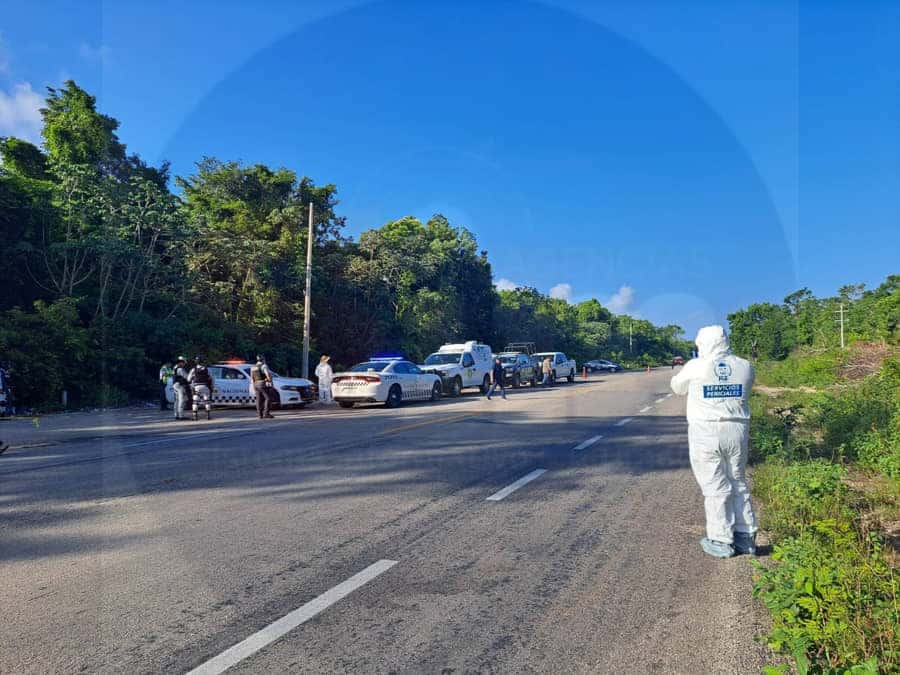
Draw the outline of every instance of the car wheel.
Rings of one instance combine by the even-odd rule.
[[[460,396],[462,387],[462,383],[460,377],[454,377],[449,384],[449,389],[447,393],[448,397],[456,397]]]
[[[574,369],[572,369],[569,374],[567,378],[567,379],[569,383],[573,383],[575,380],[575,374]]]
[[[532,377],[531,381],[531,385],[533,388],[538,386],[540,380],[538,376],[535,372]]]
[[[520,387],[521,385],[521,380],[520,375],[517,373],[513,375],[512,387],[516,389]]]
[[[354,407],[354,402],[350,401],[339,401],[338,403],[341,408],[349,409]]]
[[[281,400],[279,392],[273,387],[271,394],[270,408],[277,409],[281,408]]]
[[[486,395],[489,390],[490,386],[490,380],[489,375],[485,374],[481,387],[481,393]]]
[[[402,390],[400,386],[395,384],[390,388],[385,405],[389,408],[396,408],[400,406],[402,402]]]
[[[440,382],[435,382],[433,385],[432,392],[430,400],[434,402],[438,401],[441,397],[442,393],[442,387]]]
[[[554,386],[556,382],[556,375],[555,371],[551,371],[550,375],[549,382],[551,386]]]

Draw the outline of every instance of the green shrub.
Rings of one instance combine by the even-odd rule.
[[[824,521],[853,521],[853,512],[847,501],[847,488],[842,481],[845,472],[844,468],[821,459],[811,461],[786,463],[780,460],[773,459],[758,468],[754,474],[755,491],[766,505],[763,511],[763,526],[775,541],[788,537],[803,535],[812,524]]]
[[[897,606],[897,580],[881,552],[880,544],[876,539],[860,542],[850,523],[829,521],[811,523],[807,532],[798,537],[789,538],[775,547],[772,557],[776,563],[771,569],[758,564],[754,593],[770,611],[774,622],[765,642],[775,651],[793,656],[799,673],[866,673],[895,672],[900,665],[900,648],[898,630],[900,615]]]
[[[810,424],[821,430],[823,447],[831,451],[833,456],[852,461],[857,459],[859,449],[872,439],[872,431],[887,437],[893,419],[900,415],[900,400],[897,382],[892,380],[892,371],[882,370],[882,372],[838,392],[819,395],[813,398],[810,404]]]
[[[754,593],[771,612],[773,624],[765,642],[775,651],[793,656],[799,673],[866,673],[893,672],[900,664],[900,612],[897,605],[897,581],[886,559],[880,539],[874,535],[860,535],[855,526],[854,496],[844,483],[845,468],[822,459],[789,463],[770,459],[754,473],[754,489],[764,502],[763,525],[775,543],[772,567],[758,565]]]
[[[835,383],[838,379],[839,369],[841,362],[841,351],[835,350],[819,351],[799,350],[791,353],[786,359],[778,361],[763,361],[756,365],[757,379],[763,385],[787,387],[824,387]]]

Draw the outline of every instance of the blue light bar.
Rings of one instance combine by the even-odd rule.
[[[380,353],[370,357],[370,361],[382,362],[386,362],[400,360],[405,360],[405,356],[401,354],[387,353]]]

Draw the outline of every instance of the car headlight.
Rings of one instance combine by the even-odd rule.
[[[299,392],[303,390],[303,387],[298,386],[294,385],[287,385],[280,388],[284,389],[282,390]]]

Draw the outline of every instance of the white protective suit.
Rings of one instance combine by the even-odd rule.
[[[678,395],[687,395],[687,417],[689,424],[689,447],[692,469],[704,496],[708,539],[732,545],[735,532],[754,534],[758,528],[745,475],[748,454],[750,413],[748,401],[754,378],[753,366],[746,360],[731,354],[727,336],[722,326],[707,326],[699,330],[696,340],[698,358],[690,360],[671,380],[671,389]]]
[[[315,373],[318,379],[319,400],[323,403],[330,403],[332,399],[331,392],[331,388],[333,376],[333,370],[327,361],[319,364],[316,368]]]

